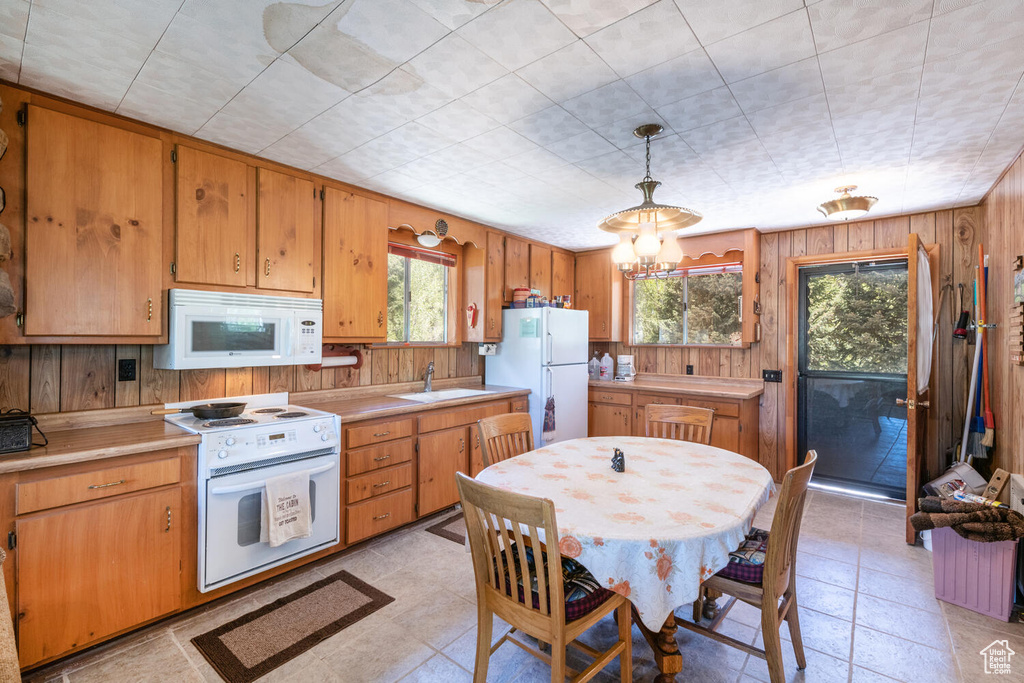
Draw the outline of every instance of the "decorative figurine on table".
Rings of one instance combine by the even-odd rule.
[[[625,461],[623,452],[619,449],[615,448],[611,463],[611,468],[618,473],[623,473],[625,470]]]

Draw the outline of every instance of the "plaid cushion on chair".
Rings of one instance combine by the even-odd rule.
[[[718,572],[718,576],[738,581],[754,584],[758,584],[762,581],[765,556],[769,536],[769,532],[756,528],[752,528],[739,548],[730,553],[730,562],[725,568]]]
[[[612,591],[602,588],[592,574],[576,561],[563,556],[561,560],[562,564],[563,590],[565,599],[565,620],[571,621],[581,618],[601,605],[613,595]],[[532,547],[525,548],[526,560],[529,567],[532,580],[531,591],[533,608],[539,608],[540,602],[535,570],[536,566]],[[511,551],[518,589],[518,600],[524,602],[524,594],[518,550],[513,542]],[[506,593],[511,596],[511,582],[506,569]],[[500,584],[497,562],[495,562],[495,579]],[[542,552],[542,560],[546,566],[548,556]]]

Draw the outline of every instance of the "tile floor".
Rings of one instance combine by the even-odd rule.
[[[40,671],[28,680],[73,683],[134,681],[215,682],[221,680],[190,643],[191,637],[343,568],[395,597],[395,602],[317,646],[260,680],[279,682],[470,682],[475,648],[475,597],[470,558],[459,545],[424,531],[438,517],[289,574],[269,584],[175,618]],[[1024,673],[1024,624],[1005,624],[935,600],[933,593],[931,555],[921,547],[907,547],[903,541],[903,508],[815,491],[809,494],[800,543],[798,591],[808,666],[804,672],[796,671],[791,649],[784,647],[786,676],[793,681],[964,683],[985,678],[980,651],[994,640],[1007,640],[1020,659],[1011,665]],[[684,656],[684,670],[677,680],[705,683],[769,681],[764,661],[681,629],[677,638]],[[550,681],[547,668],[514,645],[505,644],[492,656],[489,681],[505,682]],[[739,604],[722,625],[732,636],[761,644],[757,611]],[[634,627],[634,680],[651,681],[654,675],[650,650]],[[616,639],[611,619],[600,623],[585,636],[597,647]],[[617,680],[618,666],[616,661],[595,680],[605,683]],[[759,513],[758,526],[769,526],[774,500]]]

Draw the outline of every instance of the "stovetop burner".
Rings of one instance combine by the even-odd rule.
[[[290,412],[285,412],[274,416],[278,419],[289,419],[296,418],[308,415],[310,413],[299,411],[294,411]]]
[[[209,428],[234,426],[250,424],[256,423],[256,420],[245,418],[225,418],[227,419],[214,420],[206,423],[202,426]]]
[[[272,414],[284,412],[286,408],[275,407],[270,408],[264,408],[251,411],[255,414]]]

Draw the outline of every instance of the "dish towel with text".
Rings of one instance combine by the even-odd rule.
[[[262,507],[260,541],[267,543],[272,547],[277,547],[293,539],[309,538],[312,534],[308,471],[300,471],[275,477],[268,478],[262,493]]]

